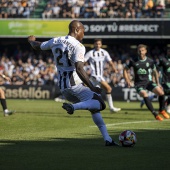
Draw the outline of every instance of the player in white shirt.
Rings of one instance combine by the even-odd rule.
[[[94,49],[86,53],[85,58],[85,62],[87,62],[90,64],[92,72],[91,75],[90,79],[94,86],[98,86],[104,88],[106,92],[106,96],[111,113],[112,112],[117,112],[121,110],[122,109],[114,107],[113,103],[112,94],[111,96],[112,88],[107,82],[104,78],[103,75],[104,66],[106,62],[108,62],[112,68],[113,71],[117,72],[116,68],[115,68],[111,58],[108,52],[100,47],[102,47],[102,40],[100,39],[95,39],[94,42]]]
[[[72,102],[74,104],[68,103],[63,103],[62,107],[66,110],[68,114],[73,114],[75,110],[88,110],[91,112],[93,121],[98,127],[103,137],[105,142],[105,146],[118,146],[118,144],[112,140],[107,131],[106,126],[100,113],[100,111],[105,109],[106,106],[100,95],[101,91],[100,87],[95,87],[90,81],[88,76],[83,68],[84,64],[84,60],[85,48],[80,42],[84,36],[84,27],[82,23],[74,19],[69,25],[69,32],[67,36],[64,36],[50,39],[49,41],[43,42],[36,41],[36,39],[33,35],[28,37],[28,41],[33,48],[37,50],[50,50],[51,48],[55,61],[58,72],[59,86],[62,93],[68,101]],[[86,86],[82,85],[86,83]]]

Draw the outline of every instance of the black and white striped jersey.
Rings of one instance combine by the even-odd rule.
[[[61,36],[63,37],[54,38],[42,43],[41,45],[41,49],[43,50],[47,50],[51,49],[53,54],[55,63],[57,68],[58,73],[58,77],[59,85],[60,89],[63,90],[72,86],[82,83],[82,81],[77,74],[75,68],[75,63],[79,61],[85,62],[84,61],[85,47],[77,40],[74,37],[70,36]]]
[[[91,67],[92,71],[91,77],[92,76],[96,77],[99,76],[103,76],[103,72],[104,68],[106,62],[108,62],[112,60],[109,54],[106,50],[102,49],[101,49],[98,51],[97,52],[94,48],[93,50],[91,50],[85,54],[85,59],[86,63],[88,61]]]

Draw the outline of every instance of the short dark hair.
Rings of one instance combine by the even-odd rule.
[[[139,51],[140,48],[144,48],[147,49],[147,45],[141,44],[139,44],[137,48]]]
[[[95,40],[94,38],[94,43],[98,42],[96,41],[101,41],[102,43],[102,39],[98,38],[96,38]]]

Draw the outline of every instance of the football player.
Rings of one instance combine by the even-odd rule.
[[[85,61],[89,63],[91,67],[92,72],[91,75],[90,79],[94,86],[98,86],[103,88],[106,92],[106,98],[108,102],[109,107],[111,112],[117,112],[121,110],[122,109],[114,107],[111,92],[112,92],[112,88],[111,87],[104,78],[103,76],[103,72],[104,68],[106,62],[108,62],[110,66],[111,66],[113,71],[117,72],[117,69],[116,69],[108,52],[100,47],[102,47],[102,40],[100,39],[95,39],[94,42],[94,49],[93,49],[86,53],[85,57]]]
[[[80,42],[81,42],[84,36],[84,27],[82,23],[76,20],[72,20],[69,25],[69,31],[68,35],[60,37],[50,39],[49,41],[41,42],[35,40],[37,39],[33,36],[28,36],[28,41],[33,48],[37,50],[52,50],[56,66],[58,71],[58,75],[59,85],[61,92],[65,97],[69,101],[74,104],[68,103],[63,103],[62,107],[66,110],[68,114],[73,114],[75,110],[88,110],[91,112],[93,121],[98,127],[103,137],[105,142],[105,146],[118,146],[118,144],[112,140],[108,133],[106,126],[101,115],[100,111],[104,110],[106,106],[100,95],[101,89],[98,87],[93,86],[88,76],[83,68],[84,64],[84,60],[85,48]]]
[[[134,70],[135,77],[134,80],[135,84],[135,88],[139,95],[144,98],[145,103],[148,109],[149,109],[156,119],[157,120],[162,121],[163,119],[155,110],[150,100],[149,101],[147,90],[150,91],[151,91],[158,96],[159,96],[159,112],[164,118],[169,119],[169,115],[166,113],[165,108],[165,103],[164,92],[159,83],[159,80],[157,71],[155,66],[154,61],[146,56],[147,50],[147,46],[143,44],[139,44],[137,48],[138,56],[137,58],[133,59],[130,60],[129,64],[126,65],[124,69],[124,77],[129,87],[131,86],[131,83],[127,73],[127,70],[131,68],[131,66]],[[152,74],[154,76],[155,80],[155,82],[153,82],[152,78]]]

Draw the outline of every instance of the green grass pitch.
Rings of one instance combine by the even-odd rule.
[[[16,109],[17,112],[13,115],[9,117],[3,117],[2,109],[1,108],[0,125],[0,169],[3,170],[81,170],[124,170],[128,169],[135,170],[162,170],[169,169],[170,145],[170,120],[165,120],[161,122],[156,121],[149,111],[146,109],[146,105],[142,110],[139,106],[139,102],[114,102],[114,106],[123,108],[120,112],[112,114],[109,111],[108,107],[102,112],[102,116],[107,126],[110,135],[118,142],[118,135],[124,130],[132,130],[136,133],[138,141],[136,145],[132,148],[127,148],[121,147],[117,148],[113,147],[105,147],[103,139],[99,131],[92,121],[90,113],[87,111],[76,111],[73,115],[69,115],[61,108],[62,103],[51,100],[11,100],[7,99],[8,108],[12,109]],[[158,109],[158,103],[154,101],[154,107]]]

